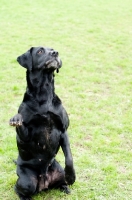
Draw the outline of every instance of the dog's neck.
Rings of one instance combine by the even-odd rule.
[[[30,93],[34,99],[35,100],[40,104],[51,103],[53,99],[55,94],[54,91],[55,90],[54,85],[54,72],[42,72],[41,70],[39,76],[38,73],[32,73],[28,71],[27,72],[27,87],[28,93]],[[35,75],[37,74],[37,76]]]

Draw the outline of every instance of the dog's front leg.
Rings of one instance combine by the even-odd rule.
[[[62,133],[61,143],[61,146],[64,154],[65,156],[65,176],[66,182],[70,185],[72,185],[75,181],[76,177],[74,168],[73,163],[72,153],[71,152],[70,145],[67,133],[66,131],[63,135]]]
[[[10,125],[16,127],[16,130],[21,139],[25,141],[28,140],[28,129],[24,126],[23,122],[23,118],[21,114],[17,113],[19,114],[17,114],[13,117],[10,119],[9,124]]]

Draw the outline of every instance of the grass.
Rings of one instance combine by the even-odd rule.
[[[0,43],[1,47],[0,68],[0,131],[0,199],[9,200],[17,200],[18,198],[14,192],[13,188],[17,178],[16,173],[16,167],[11,160],[17,157],[17,151],[14,128],[8,127],[8,120],[17,113],[18,107],[22,100],[26,85],[25,80],[25,69],[19,66],[15,58],[33,46],[43,45],[52,47],[59,51],[63,62],[63,67],[56,76],[56,93],[61,97],[70,117],[70,122],[69,134],[76,172],[77,178],[75,183],[71,188],[71,195],[66,195],[56,190],[44,192],[34,197],[35,200],[56,200],[60,199],[77,200],[83,199],[96,200],[128,200],[132,199],[132,187],[131,189],[132,176],[132,97],[131,93],[132,89],[132,28],[131,24],[132,20],[132,4],[131,0],[95,0],[57,1],[53,0],[45,1],[40,0],[34,1],[28,0],[20,1],[10,0],[11,1],[0,0]],[[61,150],[58,155],[58,159],[64,167],[64,158]]]

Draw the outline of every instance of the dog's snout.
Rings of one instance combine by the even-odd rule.
[[[52,51],[52,56],[58,56],[58,52],[56,51]]]

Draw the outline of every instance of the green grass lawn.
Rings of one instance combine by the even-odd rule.
[[[73,186],[71,186],[71,195],[66,195],[58,190],[43,192],[33,198],[36,200],[95,200],[132,200],[132,0],[78,0],[74,1],[50,0],[46,1],[40,0],[35,1],[27,0],[20,1],[16,0],[5,1],[1,0],[0,3],[0,62],[0,117],[1,121],[0,126],[0,200],[17,200],[18,198],[13,189],[15,183],[17,178],[16,173],[16,167],[11,160],[17,158],[17,150],[15,136],[16,134],[14,129],[8,125],[9,119],[17,113],[18,107],[22,100],[26,85],[25,76],[25,69],[20,66],[16,61],[17,56],[23,53],[32,46],[37,46],[42,45],[52,47],[60,52],[60,56],[63,62],[63,66],[59,74],[56,74],[56,92],[62,100],[70,118],[69,137],[70,139],[77,179]],[[64,157],[61,150],[56,158],[59,160],[64,167]]]

